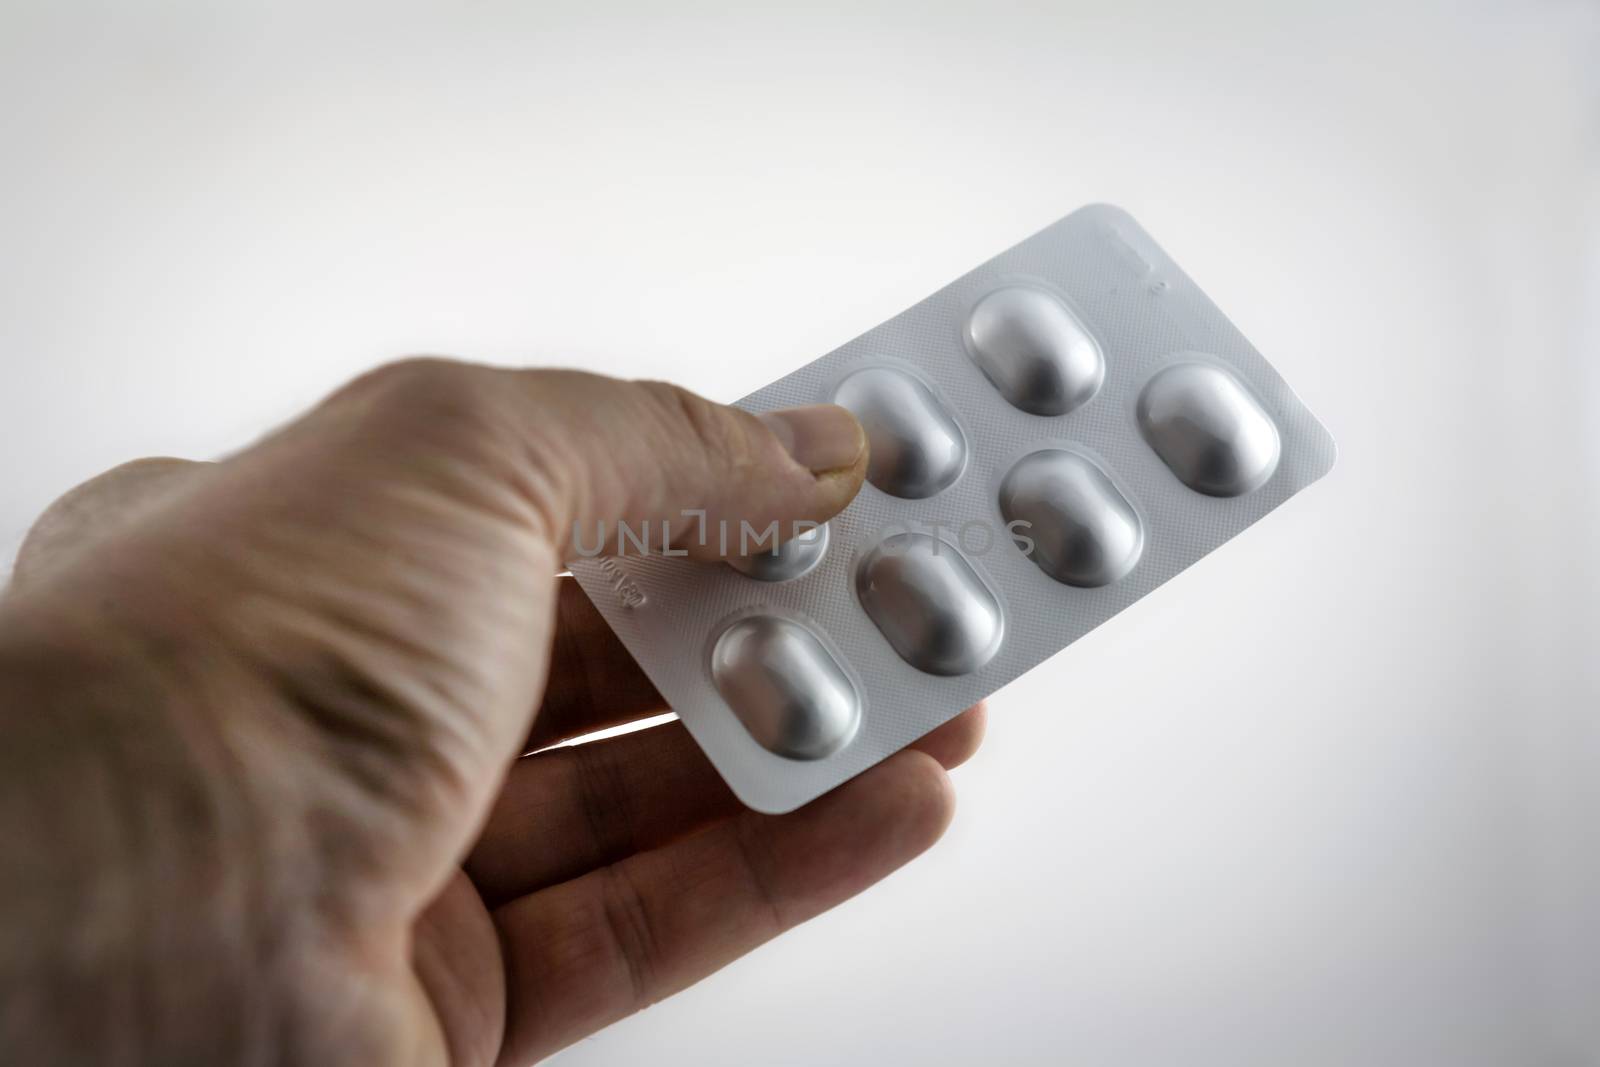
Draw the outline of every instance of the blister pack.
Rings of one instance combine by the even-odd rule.
[[[863,335],[738,401],[751,412],[833,401],[853,411],[868,432],[868,484],[841,515],[772,549],[769,541],[731,565],[637,555],[576,560],[571,571],[738,796],[753,809],[788,812],[875,764],[1051,656],[1225,542],[1332,468],[1334,441],[1268,363],[1131,217],[1116,208],[1090,205],[1037,233]]]

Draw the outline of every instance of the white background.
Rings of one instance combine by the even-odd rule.
[[[1583,3],[1258,5],[1204,4],[684,6],[509,3],[0,3],[0,547],[6,555],[50,498],[100,469],[145,453],[211,456],[237,448],[369,364],[418,350],[669,378],[729,400],[854,336],[1074,207],[1105,199],[1130,209],[1252,338],[1341,441],[1333,476],[995,699],[990,743],[956,778],[963,807],[945,843],[889,882],[686,993],[563,1054],[560,1063],[1264,1065],[1589,1065],[1600,1063],[1600,566],[1600,239],[1600,8]]]

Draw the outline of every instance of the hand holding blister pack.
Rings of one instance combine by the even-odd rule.
[[[999,255],[892,319],[738,402],[752,412],[830,401],[851,409],[866,429],[870,450],[866,487],[830,522],[726,564],[634,555],[574,561],[571,571],[735,792],[757,811],[788,812],[877,763],[1059,651],[1247,527],[1332,468],[1335,443],[1268,363],[1132,219],[1113,207],[1086,207]]]

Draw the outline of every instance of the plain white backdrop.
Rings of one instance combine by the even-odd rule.
[[[689,991],[562,1054],[561,1064],[1015,1064],[1582,1067],[1600,1060],[1600,418],[1600,7],[1579,2],[1267,4],[663,4],[0,1],[0,547],[7,559],[35,513],[78,480],[140,454],[212,457],[240,447],[369,365],[415,351],[667,378],[729,400],[834,347],[1080,204],[1103,199],[1128,207],[1275,364],[1341,442],[1335,473],[1223,549],[996,697],[989,744],[956,778],[963,809],[942,845],[888,882]]]

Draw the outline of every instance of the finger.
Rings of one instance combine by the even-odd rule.
[[[975,754],[987,731],[988,711],[986,702],[980,702],[926,734],[911,746],[930,755],[949,771],[965,763]]]
[[[543,747],[556,742],[666,711],[665,701],[574,579],[565,576],[557,581],[557,620],[552,644],[549,679],[524,752]]]
[[[511,371],[425,358],[394,364],[364,377],[327,402],[324,414],[352,413],[415,439],[422,425],[451,453],[445,471],[459,471],[461,462],[476,471],[479,488],[496,493],[495,505],[521,506],[563,560],[617,550],[622,527],[659,549],[666,535],[695,555],[717,555],[721,530],[747,523],[760,530],[775,522],[789,536],[796,522],[821,523],[840,511],[861,487],[867,460],[866,437],[858,421],[842,407],[826,403],[757,415],[710,401],[669,383],[619,380],[579,372],[550,370]],[[704,515],[704,544],[701,521],[685,518],[685,510]]]
[[[496,928],[469,880],[458,871],[417,919],[411,930],[411,965],[418,981],[419,1017],[437,1020],[438,1042],[446,1047],[432,1060],[419,1052],[406,1062],[414,1064],[448,1063],[455,1067],[488,1067],[494,1063],[500,1048],[503,1025],[504,979]]]
[[[507,965],[507,1032],[500,1063],[507,1066],[527,1063],[692,984],[780,933],[855,895],[933,845],[954,814],[954,795],[944,769],[922,752],[902,752],[799,811],[775,818],[747,812],[694,835],[507,904],[495,912]]]
[[[740,805],[680,722],[672,722],[610,739],[554,749],[516,762],[464,866],[486,902],[492,907],[662,843],[737,811]]]
[[[611,739],[558,749],[517,761],[465,866],[482,896],[493,906],[662,845],[744,809],[680,723],[670,723]],[[910,746],[932,757],[948,770],[961,764],[975,752],[985,731],[985,707],[981,703],[938,727]]]
[[[19,585],[36,582],[41,575],[80,555],[87,548],[153,510],[214,465],[163,457],[142,459],[120,465],[68,491],[46,509],[26,535],[14,564],[13,582]]]

